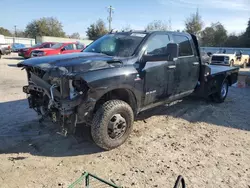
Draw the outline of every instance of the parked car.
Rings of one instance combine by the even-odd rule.
[[[3,35],[0,35],[0,60],[2,56],[3,55],[7,55],[11,53],[11,50],[10,45],[6,44],[5,39]]]
[[[36,58],[31,59],[18,63],[17,67],[22,67],[27,70],[28,85],[23,87],[23,91],[28,94],[29,107],[34,108],[37,113],[42,116],[41,122],[44,118],[51,118],[53,122],[61,123],[62,131],[65,135],[74,133],[78,124],[86,124],[91,126],[91,134],[93,139],[97,145],[104,149],[109,150],[117,147],[124,143],[132,131],[134,118],[138,113],[157,106],[175,101],[194,93],[205,98],[209,98],[218,103],[222,103],[226,99],[228,92],[228,87],[237,82],[239,68],[233,67],[218,66],[208,65],[202,62],[197,38],[193,35],[185,33],[161,31],[143,32],[124,32],[110,33],[98,39],[92,43],[80,53],[69,54]]]
[[[37,57],[46,56],[62,54],[73,53],[82,51],[84,49],[84,45],[80,43],[76,42],[68,42],[64,43],[58,43],[54,45],[50,48],[46,48],[34,50],[33,49],[31,57]]]
[[[30,58],[31,54],[32,51],[38,49],[49,48],[55,44],[55,42],[45,42],[43,43],[39,43],[35,45],[28,48],[26,48],[20,49],[18,55],[23,57],[27,59],[28,58]]]
[[[26,46],[24,44],[18,43],[14,43],[13,45],[12,43],[11,51],[14,52],[19,52],[20,49],[24,49]]]
[[[249,55],[243,55],[241,51],[239,50],[231,54],[226,52],[226,50],[220,50],[220,51],[212,55],[211,62],[211,64],[216,65],[233,66],[242,66],[240,67],[245,68],[247,65],[249,61]]]

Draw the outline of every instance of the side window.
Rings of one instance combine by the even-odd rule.
[[[173,38],[176,43],[179,44],[179,54],[180,58],[182,56],[189,56],[193,55],[193,53],[190,41],[189,40],[186,36],[178,35],[173,35]]]
[[[146,50],[146,54],[153,55],[162,55],[166,53],[166,48],[168,44],[169,42],[170,44],[170,41],[169,36],[165,34],[160,34],[162,35],[156,35],[151,38],[148,42]]]
[[[84,49],[84,45],[82,44],[76,44],[76,49]]]
[[[50,48],[51,46],[51,44],[49,43],[47,44],[46,44],[42,47],[45,48]]]
[[[64,47],[66,51],[67,50],[74,50],[74,44],[69,44]]]

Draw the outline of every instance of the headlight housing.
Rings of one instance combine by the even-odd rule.
[[[229,57],[227,55],[224,59],[225,61],[229,61]]]

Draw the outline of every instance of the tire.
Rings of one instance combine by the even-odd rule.
[[[242,67],[245,68],[247,67],[247,61],[246,59]]]
[[[120,100],[112,100],[105,102],[97,111],[94,115],[91,128],[91,134],[94,141],[99,147],[105,150],[110,150],[118,147],[124,143],[126,141],[130,134],[133,128],[134,115],[133,111],[129,105],[125,102]],[[116,135],[116,134],[120,134],[115,132],[116,130],[121,131],[120,135]],[[116,128],[112,130],[112,126],[116,126]],[[122,121],[121,125],[117,122]],[[119,126],[123,126],[120,129]],[[125,127],[125,130],[121,130]],[[124,122],[125,120],[125,124],[124,126]]]
[[[227,78],[222,84],[220,87],[220,90],[217,92],[211,95],[212,100],[217,103],[223,103],[227,96],[228,92],[228,88],[229,86]]]
[[[234,62],[233,58],[230,62],[230,67],[233,67],[234,66]]]

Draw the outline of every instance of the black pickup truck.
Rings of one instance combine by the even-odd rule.
[[[107,150],[115,148],[123,144],[128,137],[132,130],[134,118],[137,114],[143,111],[156,106],[172,102],[194,93],[199,96],[211,98],[214,101],[219,103],[224,101],[227,96],[228,91],[228,87],[237,82],[238,68],[234,68],[221,66],[211,66],[202,62],[197,38],[193,35],[186,33],[175,32],[155,31],[149,32],[145,31],[139,32],[124,32],[110,33],[100,38],[92,43],[80,53],[34,58],[19,63],[17,67],[22,67],[27,70],[28,80],[28,85],[23,87],[23,91],[28,94],[29,106],[37,111],[41,118],[50,117],[54,122],[58,122],[62,127],[64,134],[74,133],[75,127],[79,124],[83,124],[90,125],[92,137],[96,144],[102,148]]]

